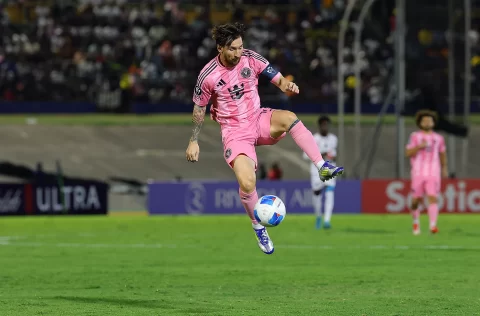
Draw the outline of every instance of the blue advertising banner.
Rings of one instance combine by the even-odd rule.
[[[158,103],[139,103],[137,102],[132,104],[132,112],[139,114],[158,113],[191,113],[193,108],[193,103],[170,102]],[[262,107],[269,107],[277,109],[281,109],[292,110],[296,113],[326,113],[337,114],[338,110],[336,104],[324,103],[295,103],[293,108],[290,109],[286,103],[278,102],[262,102]],[[362,114],[375,114],[379,112],[382,106],[383,105],[366,104],[362,104]],[[390,106],[387,111],[387,113],[394,113],[394,107]],[[351,109],[346,109],[347,113],[353,113],[353,108]]]
[[[161,182],[151,183],[149,187],[148,200],[148,209],[150,214],[240,214],[245,212],[238,195],[238,184],[234,181],[194,181],[181,183]],[[257,191],[259,196],[270,194],[279,196],[285,203],[287,212],[294,213],[313,213],[312,202],[312,192],[309,181],[257,181]],[[334,213],[361,213],[361,181],[353,180],[336,181]]]

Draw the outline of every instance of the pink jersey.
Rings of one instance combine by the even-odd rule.
[[[222,129],[236,128],[247,124],[260,107],[260,100],[258,92],[258,80],[259,74],[264,74],[271,79],[271,82],[276,82],[281,74],[272,68],[266,58],[253,51],[245,49],[238,64],[232,68],[228,68],[222,65],[218,56],[211,60],[200,72],[195,88],[193,98],[193,102],[200,106],[206,106],[211,99],[212,105],[210,112],[211,118],[220,124]]]
[[[426,148],[418,150],[417,154],[410,159],[411,165],[411,177],[440,177],[441,175],[440,153],[444,153],[446,150],[445,142],[443,136],[435,132],[429,133],[425,133],[422,131],[415,131],[410,136],[409,142],[407,145],[407,149],[413,148],[419,145],[424,141],[428,142]]]

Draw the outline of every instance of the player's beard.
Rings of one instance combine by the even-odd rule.
[[[240,59],[241,58],[235,58],[235,57],[231,59],[227,59],[226,57],[226,59],[231,67],[235,66],[239,63]]]
[[[429,127],[425,128],[426,127],[421,127],[421,129],[425,132],[431,132],[433,129],[433,127]]]

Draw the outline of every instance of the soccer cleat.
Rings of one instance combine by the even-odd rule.
[[[345,168],[341,167],[337,167],[333,165],[328,161],[325,161],[321,168],[319,170],[320,179],[324,182],[336,177],[337,176],[343,174]]]
[[[319,229],[321,229],[322,221],[322,217],[320,216],[319,215],[316,219],[316,227],[317,231]]]
[[[273,243],[269,236],[265,227],[264,227],[260,229],[254,229],[258,241],[258,245],[261,250],[266,254],[271,254],[274,252],[274,248]]]
[[[324,222],[323,227],[325,229],[331,229],[331,225],[330,222]]]
[[[413,235],[419,235],[420,233],[420,229],[419,224],[413,224]]]
[[[438,228],[435,226],[431,228],[430,231],[432,234],[435,234],[439,232]]]

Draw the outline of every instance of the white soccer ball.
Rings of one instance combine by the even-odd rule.
[[[281,199],[277,196],[271,195],[265,195],[260,198],[257,202],[254,209],[254,214],[255,218],[260,224],[264,226],[271,227],[278,226],[285,218],[286,214],[286,210],[285,205]]]

